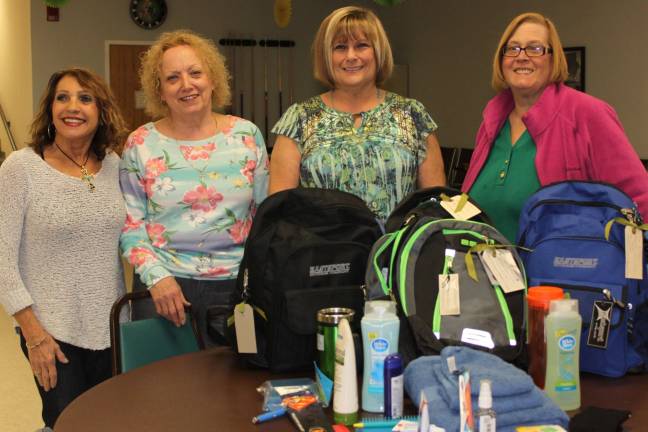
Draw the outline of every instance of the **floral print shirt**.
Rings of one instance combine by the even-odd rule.
[[[418,101],[387,92],[384,101],[372,110],[361,113],[361,125],[355,129],[353,115],[329,108],[318,95],[302,103],[291,105],[273,129],[273,133],[285,136],[295,141],[301,154],[300,179],[301,186],[343,190],[361,197],[378,217],[384,221],[399,201],[416,188],[418,166],[425,159],[427,147],[426,137],[438,127],[422,104]]]
[[[127,217],[120,240],[124,255],[135,268],[143,283],[150,287],[163,278],[169,276],[198,279],[230,279],[236,277],[244,246],[257,206],[267,196],[268,160],[264,141],[258,128],[252,122],[233,116],[226,116],[227,127],[214,136],[204,140],[190,141],[176,140],[160,133],[152,122],[140,127],[130,135],[126,143],[120,167],[120,182],[127,208]]]

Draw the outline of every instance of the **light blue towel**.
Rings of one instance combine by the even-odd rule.
[[[453,356],[458,371],[469,370],[471,377],[471,392],[473,400],[473,408],[478,408],[479,379],[490,379],[492,383],[493,407],[497,414],[498,431],[510,425],[512,432],[515,425],[558,424],[566,427],[568,423],[568,416],[554,404],[544,393],[535,386],[527,374],[493,355],[465,347],[446,347],[439,356],[428,356],[417,359],[410,363],[404,371],[405,389],[412,400],[418,405],[422,389],[428,398],[430,417],[432,422],[451,431],[459,428],[459,410],[458,383],[457,376],[448,371],[447,358]]]
[[[472,388],[474,395],[478,395],[479,389],[479,381],[482,379],[490,379],[494,384],[491,389],[493,397],[504,396],[509,396],[524,393],[536,388],[530,376],[522,370],[517,368],[494,355],[481,351],[466,347],[454,346],[450,346],[443,349],[441,353],[441,366],[444,373],[449,376],[453,375],[448,369],[447,359],[454,356],[456,366],[459,371],[470,370],[471,382],[478,384]]]
[[[503,413],[496,412],[497,432],[515,432],[516,426],[526,426],[548,424],[559,425],[567,429],[569,420],[568,416],[553,403],[552,401],[545,397],[545,403],[534,408],[523,410],[519,410]],[[459,432],[459,411],[453,410],[446,405],[445,401],[439,393],[439,387],[431,386],[424,389],[423,391],[428,401],[430,423],[445,428],[447,432]],[[476,411],[477,403],[477,399],[473,397],[473,410]],[[420,401],[420,397],[411,398],[417,406]]]
[[[542,393],[536,391],[532,388],[523,393],[505,396],[501,395],[493,398],[493,409],[497,412],[502,412],[509,411],[513,409],[526,409],[536,407],[543,403]],[[442,367],[434,368],[434,373],[441,388],[440,394],[448,405],[455,410],[459,410],[458,387],[458,382],[455,376],[449,376],[443,372]],[[480,388],[479,379],[473,378],[471,370],[471,394],[473,398],[477,398]],[[497,382],[493,378],[489,378],[493,383]]]

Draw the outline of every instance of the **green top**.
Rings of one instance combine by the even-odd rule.
[[[381,220],[385,220],[398,202],[417,187],[418,167],[426,157],[427,146],[426,138],[438,127],[420,102],[387,92],[383,102],[371,110],[361,113],[362,121],[359,127],[355,128],[353,115],[335,110],[324,104],[320,95],[291,106],[273,128],[272,133],[286,136],[295,141],[301,154],[300,179],[301,186],[340,190],[354,194],[362,198],[368,206]]]
[[[511,139],[511,129],[508,119],[496,139],[487,161],[470,190],[469,194],[489,216],[494,226],[514,244],[518,230],[520,212],[528,197],[537,191],[540,187],[535,164],[536,146],[528,131],[524,132],[513,146]]]

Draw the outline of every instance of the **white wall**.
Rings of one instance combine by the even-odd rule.
[[[320,91],[320,87],[312,78],[310,54],[310,45],[321,20],[333,10],[349,3],[342,0],[294,0],[291,24],[286,29],[279,29],[273,21],[273,0],[168,0],[168,16],[166,22],[157,30],[144,30],[136,26],[130,19],[128,1],[83,0],[70,2],[60,9],[60,22],[46,22],[43,0],[31,0],[33,10],[32,17],[32,35],[34,82],[34,104],[36,104],[50,74],[58,69],[72,65],[86,66],[104,75],[104,46],[106,40],[152,41],[162,32],[183,28],[189,28],[216,41],[224,37],[290,39],[296,41],[295,56],[295,99],[300,100]],[[256,72],[257,82],[256,88],[258,113],[261,105],[263,84],[262,48],[257,48]],[[360,5],[376,4],[369,0],[355,2]],[[276,77],[270,76],[270,85],[276,88]],[[273,99],[271,107],[274,118],[277,104]],[[275,58],[269,49],[271,63]],[[261,123],[257,117],[257,125]]]
[[[644,45],[648,39],[648,27],[644,22],[648,14],[648,0],[627,0],[616,2],[605,0],[406,0],[396,7],[382,7],[370,0],[350,1],[334,0],[293,0],[293,21],[287,29],[276,28],[272,15],[272,0],[169,0],[169,18],[159,30],[148,31],[137,28],[128,17],[128,1],[87,0],[70,2],[61,9],[61,22],[47,24],[42,0],[32,0],[33,102],[38,99],[50,73],[59,68],[74,64],[87,66],[104,73],[104,40],[153,40],[160,32],[187,27],[217,40],[233,32],[239,37],[294,39],[298,45],[295,51],[295,97],[299,101],[321,90],[312,77],[309,46],[320,20],[333,9],[349,3],[371,6],[381,16],[393,44],[396,62],[410,64],[410,94],[424,103],[440,126],[439,135],[442,145],[471,148],[484,104],[494,94],[489,86],[492,53],[506,24],[518,13],[534,10],[546,13],[556,22],[565,46],[586,46],[586,80],[587,92],[607,101],[615,107],[631,140],[642,157],[648,158],[648,125],[645,119],[648,112],[648,59]],[[257,76],[262,73],[257,62]]]
[[[587,92],[608,102],[616,109],[630,139],[642,158],[648,158],[648,72],[648,57],[644,46],[648,40],[648,0],[626,0],[615,2],[604,0],[454,0],[450,1],[406,0],[390,18],[386,17],[397,61],[410,63],[411,95],[423,101],[440,126],[439,135],[442,145],[457,147],[472,147],[485,102],[494,94],[490,87],[491,66],[492,56],[501,35],[509,21],[520,12],[536,11],[546,14],[556,23],[564,46],[586,46],[586,88]]]
[[[0,101],[11,127],[17,145],[22,148],[28,137],[28,129],[32,116],[32,79],[31,56],[30,15],[30,3],[22,0],[0,0]],[[0,127],[0,140],[2,150],[7,154],[11,149],[4,128]]]

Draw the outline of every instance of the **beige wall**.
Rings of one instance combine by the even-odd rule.
[[[472,147],[484,105],[493,94],[490,84],[492,54],[506,25],[516,15],[523,12],[536,11],[546,14],[556,23],[564,46],[586,46],[586,82],[587,92],[610,103],[616,110],[631,141],[642,158],[648,158],[648,73],[648,59],[644,45],[648,39],[648,27],[645,22],[648,12],[648,0],[626,0],[615,2],[607,0],[454,0],[450,1],[406,0],[388,22],[397,61],[410,63],[410,94],[423,102],[440,125],[439,136],[442,145],[457,147]]]
[[[350,2],[341,0],[294,0],[292,20],[287,29],[280,29],[273,23],[273,0],[168,0],[168,16],[166,22],[157,30],[143,30],[136,26],[129,17],[128,1],[83,0],[70,2],[60,10],[61,22],[51,23],[45,21],[45,7],[41,0],[31,0],[33,10],[32,17],[32,36],[34,79],[34,103],[35,105],[52,71],[71,65],[80,65],[88,67],[104,75],[105,67],[105,40],[128,41],[152,41],[162,32],[183,28],[189,28],[217,41],[224,37],[290,39],[296,41],[294,56],[295,85],[294,92],[296,101],[320,92],[320,86],[312,79],[310,55],[310,45],[321,20],[333,10]],[[262,48],[256,48],[257,52],[255,68],[257,101],[257,124],[262,127],[259,118],[261,114],[263,82]],[[269,77],[271,125],[276,119],[276,75]],[[376,5],[370,0],[361,0],[354,3],[361,5]],[[269,50],[269,64],[276,60],[273,52]]]
[[[232,32],[241,37],[294,39],[298,45],[295,51],[295,96],[299,101],[321,90],[312,78],[309,48],[315,31],[322,18],[334,8],[351,3],[372,6],[382,18],[393,44],[396,62],[410,65],[410,95],[423,101],[440,126],[439,135],[442,145],[472,147],[484,104],[493,94],[489,86],[491,55],[501,33],[510,19],[518,13],[533,10],[544,12],[555,20],[565,46],[587,46],[586,84],[588,93],[607,101],[615,107],[631,140],[642,157],[648,158],[648,124],[645,120],[648,109],[648,60],[643,45],[648,39],[648,27],[644,22],[648,12],[648,0],[624,0],[616,3],[606,0],[459,0],[446,1],[408,0],[395,7],[382,7],[370,0],[353,1],[331,0],[294,0],[293,5],[293,21],[287,29],[277,29],[272,18],[272,0],[169,0],[169,18],[160,30],[143,31],[132,23],[128,15],[128,1],[86,0],[68,3],[61,11],[61,23],[45,22],[45,8],[41,0],[31,0],[32,10],[33,87],[35,104],[51,72],[66,65],[77,64],[88,66],[100,72],[104,71],[104,40],[152,40],[162,31],[187,27],[218,40]],[[262,67],[257,61],[255,76],[262,82]]]
[[[11,125],[12,131],[18,147],[22,147],[27,139],[28,129],[32,116],[32,68],[31,63],[30,2],[21,0],[0,0],[0,102]],[[2,150],[7,154],[10,150],[10,145],[4,130],[0,125],[0,139]]]

